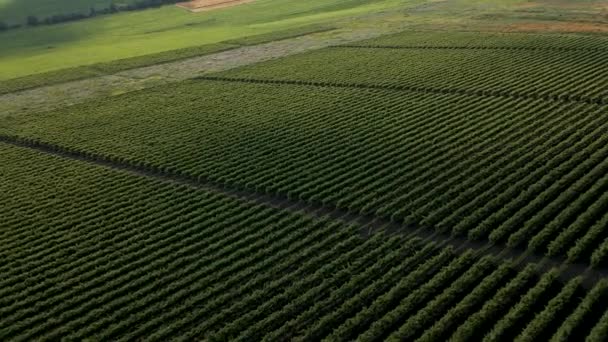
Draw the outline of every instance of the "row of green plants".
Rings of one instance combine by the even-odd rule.
[[[546,34],[538,33],[492,32],[424,31],[407,31],[362,41],[356,44],[363,46],[417,46],[431,48],[443,47],[458,48],[506,48],[553,49],[596,49],[605,50],[607,40],[605,36],[584,34],[560,34],[556,33]]]
[[[489,96],[505,96],[527,98],[540,98],[557,101],[578,101],[605,104],[608,100],[604,85],[606,81],[607,67],[604,61],[607,51],[585,50],[556,51],[546,50],[509,50],[435,49],[358,49],[334,47],[291,57],[287,60],[279,60],[265,63],[264,67],[250,66],[221,74],[230,77],[261,80],[306,81],[359,85],[378,86],[387,88],[400,87],[441,90],[448,90],[459,93]]]
[[[567,47],[546,45],[518,46],[502,46],[464,45],[460,46],[440,45],[395,45],[359,43],[338,45],[332,47],[339,48],[368,49],[392,49],[396,50],[403,49],[423,50],[428,49],[451,50],[497,50],[532,51],[536,51],[536,50],[561,52],[574,51],[608,51],[605,47],[589,47],[585,46],[579,47]]]
[[[573,262],[592,262],[595,267],[604,267],[605,252],[594,253],[608,236],[603,210],[608,206],[608,199],[604,194],[606,183],[606,107],[597,105],[552,102],[536,99],[517,99],[351,88],[245,83],[213,80],[181,82],[171,89],[155,89],[114,98],[111,102],[85,104],[42,115],[12,117],[0,124],[0,133],[29,145],[160,174],[284,198],[317,206],[337,207],[351,212],[382,217],[402,224],[423,226],[443,232],[480,239],[559,257],[566,256]]]
[[[563,283],[558,270],[544,272],[534,264],[521,268],[518,264],[401,234],[376,232],[364,237],[365,227],[327,218],[317,218],[295,211],[263,206],[204,190],[0,143],[0,173],[11,182],[0,182],[0,188],[14,195],[13,211],[2,213],[12,225],[3,226],[0,242],[3,246],[0,285],[0,337],[4,340],[60,339],[124,340],[143,339],[152,341],[206,339],[211,341],[296,339],[308,341],[331,340],[466,340],[470,338],[535,340],[553,337],[556,341],[573,337],[601,338],[607,333],[605,308],[600,305],[608,296],[608,282],[601,280],[587,290],[579,277]],[[46,216],[49,220],[43,227],[37,224]],[[80,207],[86,215],[77,215]]]

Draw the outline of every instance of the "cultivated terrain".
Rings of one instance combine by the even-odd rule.
[[[60,340],[227,341],[607,341],[608,337],[608,37],[608,5],[598,1],[299,1],[259,0],[193,12],[182,4],[113,13],[56,25],[16,28],[0,34],[0,130],[0,341]],[[51,9],[77,10],[68,0]],[[189,7],[217,6],[199,1]],[[69,36],[68,30],[90,37]]]

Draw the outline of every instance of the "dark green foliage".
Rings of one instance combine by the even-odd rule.
[[[31,15],[27,17],[26,20],[27,25],[32,26],[36,26],[40,24],[40,20],[35,16]]]
[[[376,61],[354,49],[331,49],[237,70],[33,115],[7,116],[0,121],[0,140],[13,144],[0,143],[0,332],[0,340],[141,340],[272,341],[283,340],[502,341],[573,340],[603,341],[608,337],[607,282],[576,277],[546,266],[498,259],[506,253],[525,256],[526,251],[499,251],[483,245],[465,251],[460,240],[437,234],[421,240],[410,224],[473,238],[585,261],[602,268],[608,263],[608,195],[608,109],[588,100],[603,96],[599,87],[607,81],[603,72],[580,76],[573,55],[596,66],[602,49],[581,47],[581,40],[564,40],[564,45],[497,49],[505,41],[497,38],[486,48],[449,48],[455,60],[435,55],[440,49],[425,48],[412,56],[384,54]],[[492,57],[498,51],[527,54],[512,71],[535,73],[537,59],[563,66],[551,75],[555,80],[586,78],[586,82],[563,85],[564,94],[548,81],[533,87],[517,77],[483,72],[479,52]],[[438,73],[431,83],[404,82],[434,70],[432,65],[411,71],[420,56],[445,59],[454,73]],[[366,225],[344,223],[339,217],[391,218],[390,234]],[[174,55],[98,66],[91,72],[110,73],[128,66],[175,59]],[[393,72],[391,81],[365,68],[369,63]],[[493,77],[516,84],[516,90],[490,87]],[[341,215],[319,218],[335,207]],[[249,200],[237,198],[242,191]]]

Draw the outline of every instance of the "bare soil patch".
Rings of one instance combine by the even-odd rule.
[[[255,1],[253,0],[192,0],[194,1],[176,3],[176,6],[186,9],[192,12],[198,12],[209,11],[243,4]]]

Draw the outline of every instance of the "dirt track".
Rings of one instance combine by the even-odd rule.
[[[441,7],[450,3],[446,1],[436,1],[410,9],[407,14],[386,12],[373,13],[357,18],[351,18],[337,27],[345,26],[349,28],[312,34],[290,39],[252,46],[247,46],[210,55],[196,57],[164,64],[128,70],[120,73],[21,91],[0,96],[0,117],[22,113],[43,111],[138,90],[256,63],[335,45],[351,43],[409,29],[456,30],[466,31],[533,32],[537,33],[556,32],[576,32],[595,33],[599,31],[608,32],[608,23],[600,23],[578,22],[572,18],[564,17],[564,21],[533,20],[498,22],[485,20],[475,21],[468,20],[464,22],[458,20],[450,22],[444,18],[440,21],[424,20],[427,11],[441,11]],[[418,13],[419,17],[415,17],[414,13]]]
[[[41,87],[8,94],[0,95],[0,116],[13,115],[26,112],[36,112],[53,109],[84,102],[95,98],[111,96],[196,77],[205,74],[232,69],[238,67],[339,44],[347,43],[375,37],[391,32],[386,29],[370,28],[339,30],[308,35],[290,39],[252,46],[247,46],[214,54],[182,60],[170,63],[134,69],[114,74],[54,85]]]

